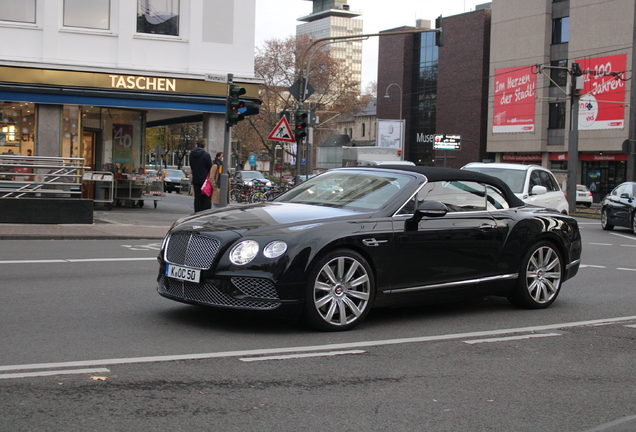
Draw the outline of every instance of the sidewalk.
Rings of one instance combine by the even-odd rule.
[[[128,206],[114,207],[110,211],[103,208],[95,208],[94,213],[94,224],[0,224],[0,240],[47,240],[51,239],[64,240],[91,239],[163,239],[168,230],[176,220],[193,212],[193,197],[185,195],[171,193],[165,195],[162,200],[157,202],[157,209],[150,201],[141,208]],[[597,203],[589,209],[578,207],[575,217],[600,217],[600,207]]]
[[[133,207],[127,203],[119,207],[113,207],[110,211],[103,207],[96,207],[94,211],[93,224],[0,224],[0,240],[46,240],[50,239],[65,240],[90,239],[163,239],[172,224],[179,218],[193,212],[193,200],[191,196],[170,193],[157,202],[156,209],[151,201],[145,203],[144,207]]]

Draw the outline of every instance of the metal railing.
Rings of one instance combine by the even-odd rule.
[[[0,155],[0,198],[74,198],[78,199],[82,198],[82,181],[84,169],[84,158],[72,158],[37,156]]]

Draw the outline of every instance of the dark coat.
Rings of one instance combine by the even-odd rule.
[[[195,147],[190,153],[190,165],[192,176],[192,183],[195,184],[202,185],[205,181],[209,174],[210,170],[212,166],[212,160],[210,154],[200,147]]]

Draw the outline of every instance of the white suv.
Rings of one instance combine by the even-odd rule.
[[[526,165],[503,163],[468,163],[462,169],[480,172],[500,179],[507,184],[515,195],[527,204],[554,209],[563,214],[568,214],[569,207],[566,196],[560,187],[553,174],[547,169],[537,165]]]

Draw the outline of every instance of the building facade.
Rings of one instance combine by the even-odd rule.
[[[245,87],[247,99],[258,99],[258,81],[254,77],[254,0],[223,1],[219,0],[37,0],[0,0],[0,38],[20,43],[4,43],[0,48],[0,104],[1,119],[0,153],[86,158],[86,165],[97,171],[139,172],[145,166],[144,147],[145,128],[170,122],[203,121],[203,131],[210,152],[222,150],[225,125],[226,77],[232,73],[235,82]]]
[[[494,0],[492,4],[492,37],[490,71],[488,151],[494,153],[497,161],[540,164],[551,169],[563,179],[570,163],[576,163],[577,183],[585,184],[594,191],[596,203],[616,185],[626,180],[634,162],[622,150],[622,143],[630,137],[634,139],[634,106],[629,106],[634,84],[632,78],[635,31],[634,23],[635,7],[634,0],[616,0],[608,2],[585,0]],[[576,80],[579,94],[577,128],[573,127],[574,108],[571,89]],[[575,161],[569,161],[570,146],[574,146]]]
[[[488,67],[490,44],[490,10],[487,3],[475,11],[443,18],[443,47],[436,46],[436,36],[429,21],[420,19],[415,27],[404,27],[386,30],[385,33],[409,30],[429,30],[424,32],[405,35],[380,36],[379,45],[378,80],[378,93],[385,96],[378,98],[378,122],[389,119],[399,119],[404,121],[404,158],[421,165],[440,166],[459,168],[468,162],[490,158],[486,151],[487,121]],[[436,134],[461,135],[461,150],[443,151],[434,149],[434,138]]]
[[[354,19],[363,13],[350,10],[345,0],[310,0],[313,4],[313,9],[311,14],[297,19],[305,23],[296,26],[297,36],[309,36],[314,40],[328,37],[349,36],[355,36],[363,33],[363,19]],[[348,40],[326,45],[332,58],[342,63],[349,69],[352,79],[361,86],[362,74],[362,40]]]

